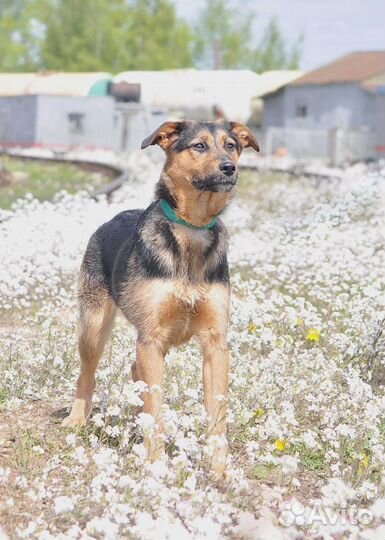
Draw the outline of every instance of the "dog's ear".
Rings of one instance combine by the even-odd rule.
[[[229,122],[230,126],[230,130],[239,140],[243,148],[251,147],[258,152],[260,151],[259,145],[253,133],[248,127],[243,124],[236,122]]]
[[[157,144],[165,150],[167,150],[179,137],[182,128],[183,122],[173,121],[169,121],[164,123],[158,128],[148,137],[144,139],[141,145],[141,149],[144,149],[151,145],[155,145]]]

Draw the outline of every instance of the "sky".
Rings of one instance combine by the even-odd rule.
[[[304,33],[305,39],[302,50],[301,68],[307,70],[313,69],[351,51],[385,49],[385,0],[245,0],[233,0],[232,5],[238,7],[246,6],[257,14],[253,29],[256,44],[260,39],[263,31],[272,16],[278,17],[283,33],[289,42],[294,42],[300,33]],[[205,4],[205,0],[174,0],[179,15],[194,20],[198,11]]]

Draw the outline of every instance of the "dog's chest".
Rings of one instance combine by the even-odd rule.
[[[189,228],[183,225],[178,224],[174,224],[173,232],[179,244],[185,248],[191,249],[197,252],[202,252],[206,250],[209,246],[211,242],[211,231],[206,229],[200,230]]]
[[[180,253],[179,266],[181,275],[192,278],[192,282],[198,282],[203,281],[204,273],[208,263],[208,251],[212,241],[211,232],[207,230],[195,230],[179,225],[175,225],[174,230],[174,234],[180,248]],[[195,296],[195,287],[186,285],[186,295]]]
[[[181,306],[187,314],[193,311],[200,302],[204,302],[207,292],[207,285],[203,284],[191,284],[185,281],[178,280],[172,283],[171,297],[171,301],[176,304]]]

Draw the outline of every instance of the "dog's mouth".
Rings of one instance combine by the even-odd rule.
[[[193,186],[200,191],[219,192],[230,192],[234,187],[237,181],[238,176],[239,175],[235,174],[230,177],[226,175],[214,175],[207,177],[203,179],[198,178],[194,178],[192,182]]]

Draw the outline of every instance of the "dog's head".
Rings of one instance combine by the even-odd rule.
[[[167,156],[165,171],[171,179],[175,178],[189,184],[199,191],[222,192],[228,192],[232,190],[236,183],[238,176],[237,163],[243,148],[250,147],[259,152],[259,146],[251,130],[244,125],[236,122],[203,122],[187,121],[173,122],[169,121],[163,124],[153,133],[143,141],[141,148],[143,149],[151,145],[158,145],[165,150]]]

